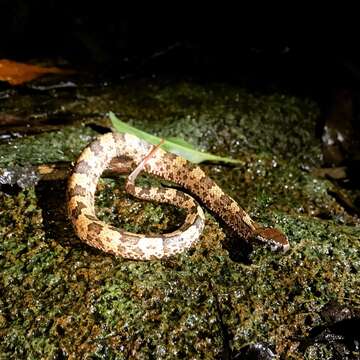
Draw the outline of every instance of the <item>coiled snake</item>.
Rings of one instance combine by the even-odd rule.
[[[110,253],[126,258],[143,260],[158,259],[178,253],[188,248],[199,239],[204,227],[204,214],[202,209],[199,205],[190,195],[171,188],[142,188],[135,186],[135,180],[138,174],[142,170],[147,173],[172,182],[184,188],[197,197],[213,212],[218,216],[240,236],[247,241],[256,240],[269,244],[272,249],[285,251],[290,247],[287,238],[280,230],[272,228],[264,228],[254,222],[246,212],[211,179],[197,166],[179,156],[166,152],[160,148],[154,149],[152,145],[130,134],[108,133],[99,137],[84,149],[76,163],[69,179],[67,193],[68,200],[67,205],[68,213],[78,237],[89,245]],[[126,191],[141,199],[171,204],[186,209],[187,215],[183,225],[176,231],[155,236],[131,233],[114,227],[98,219],[94,211],[95,194],[98,180],[102,173],[111,164],[116,164],[118,172],[131,173],[126,182]]]

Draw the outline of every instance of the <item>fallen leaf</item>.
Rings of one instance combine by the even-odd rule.
[[[190,144],[183,139],[175,138],[167,138],[169,139],[164,139],[164,141],[160,147],[166,151],[170,152],[177,155],[181,156],[190,161],[197,164],[206,161],[218,163],[237,164],[242,163],[241,160],[234,159],[226,157],[222,157],[214,155],[209,153],[201,152],[197,150]],[[158,137],[151,134],[145,132],[126,123],[121,121],[116,117],[114,113],[109,112],[109,116],[114,128],[119,132],[132,134],[154,145],[158,145],[162,139]]]
[[[33,65],[26,64],[4,59],[0,60],[0,81],[5,81],[13,85],[19,85],[37,78],[43,75],[48,74],[69,74],[75,72],[71,70],[67,70],[55,67],[44,67]]]

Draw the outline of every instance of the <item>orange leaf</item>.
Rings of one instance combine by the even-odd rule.
[[[61,69],[56,67],[43,67],[39,66],[20,63],[13,61],[4,59],[0,61],[0,81],[6,81],[13,85],[19,85],[37,78],[43,75],[51,73],[64,74],[69,74],[75,71]]]

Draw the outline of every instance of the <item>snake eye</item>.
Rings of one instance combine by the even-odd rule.
[[[290,247],[287,236],[280,231],[280,230],[273,228],[259,228],[256,232],[256,239],[262,242],[269,243],[271,247],[271,250],[277,251],[278,250],[285,252],[286,252]]]

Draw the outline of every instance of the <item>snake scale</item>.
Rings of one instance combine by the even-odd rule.
[[[77,161],[68,182],[67,197],[67,210],[77,236],[89,245],[109,253],[131,259],[145,260],[158,259],[176,254],[188,248],[199,239],[204,227],[205,220],[203,211],[195,199],[188,194],[172,188],[140,188],[135,185],[135,179],[140,171],[174,183],[182,187],[201,200],[215,215],[219,217],[242,238],[248,241],[257,240],[269,245],[274,250],[286,251],[289,247],[288,239],[282,232],[274,228],[265,228],[254,222],[246,212],[211,179],[203,171],[200,167],[191,163],[179,156],[166,152],[160,148],[154,149],[152,145],[130,134],[108,133],[100,136],[84,149]],[[136,234],[117,228],[98,219],[94,209],[96,186],[101,175],[111,164],[115,164],[119,173],[131,173],[126,182],[126,191],[138,198],[150,201],[173,204],[186,210],[187,215],[182,226],[174,232],[157,235]]]

